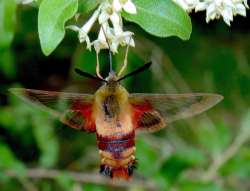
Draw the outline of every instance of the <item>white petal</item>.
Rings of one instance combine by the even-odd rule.
[[[117,53],[118,52],[118,48],[119,44],[117,41],[113,41],[110,48],[112,49],[110,50],[114,53]]]
[[[247,0],[243,0],[244,4],[246,8],[250,8],[249,7],[247,3]]]
[[[216,14],[216,8],[214,4],[212,4],[208,6],[206,11],[206,15],[209,19],[207,20],[213,20],[215,18]]]
[[[230,20],[228,18],[224,17],[223,18],[224,22],[229,26],[230,26]]]
[[[107,32],[108,28],[109,30],[108,25],[104,25],[106,26],[102,26],[100,30],[98,35],[98,39],[95,41],[94,42],[94,46],[96,51],[98,52],[102,49],[107,49],[108,47],[107,39],[105,38],[108,38]],[[104,32],[105,30],[105,34]]]
[[[208,5],[206,2],[202,2],[198,3],[195,7],[195,12],[202,11],[206,9],[207,9]]]
[[[129,43],[130,46],[135,47],[135,43],[133,38],[132,37]]]
[[[129,36],[125,37],[124,41],[125,45],[128,45],[134,47],[135,45],[135,43],[132,37],[133,36]]]
[[[115,35],[119,35],[123,32],[122,29],[122,23],[121,25],[119,15],[115,14],[112,14],[111,18],[110,19],[113,25],[114,29],[114,31]]]
[[[70,29],[76,32],[79,32],[80,28],[78,26],[74,25],[70,25],[65,27],[67,28],[65,29]]]
[[[99,24],[103,24],[104,22],[108,22],[106,21],[108,20],[110,16],[106,11],[102,11],[101,14],[100,14],[98,19],[99,23]]]
[[[108,45],[107,45],[106,41],[102,41],[98,39],[96,40],[92,43],[94,46],[95,51],[98,53],[99,53],[101,49],[108,49]]]
[[[83,31],[79,31],[78,37],[80,42],[81,43],[83,43],[86,39],[87,35],[88,34]]]
[[[233,4],[232,0],[224,0],[224,4],[227,6],[232,7],[234,7],[234,2]]]
[[[98,40],[96,40],[92,43],[96,52],[99,53],[101,49],[100,46],[100,44]]]
[[[242,4],[238,4],[235,6],[234,15],[238,14],[244,16],[246,16],[246,9],[244,5]]]
[[[113,25],[115,24],[119,24],[120,26],[120,20],[119,16],[115,11],[110,17],[110,19]]]
[[[97,19],[99,14],[100,8],[100,6],[93,14],[90,18],[83,26],[80,30],[85,32],[88,33]]]
[[[210,19],[213,20],[216,18],[217,19],[221,18],[220,17],[220,14],[219,14],[215,12],[214,11],[211,15],[210,13]]]
[[[101,27],[102,27],[105,33],[108,38],[114,34],[112,34],[113,32],[111,30],[110,26],[109,26],[108,22],[104,22],[106,23],[103,23]]]
[[[182,0],[174,0],[174,2],[184,10],[186,11],[188,9],[188,5],[186,4],[187,3]]]
[[[216,7],[218,7],[222,5],[222,1],[224,0],[214,0],[214,3]]]
[[[102,28],[101,28],[98,35],[98,40],[101,41],[106,42],[106,37]]]
[[[129,0],[124,4],[123,8],[125,11],[131,14],[136,14],[137,10],[136,12],[136,6],[134,4],[131,0]]]
[[[221,14],[223,17],[224,21],[228,24],[228,20],[229,21],[229,25],[230,25],[230,21],[234,20],[233,19],[233,17],[232,10],[230,9],[224,9],[221,13]]]
[[[91,50],[91,45],[89,37],[87,35],[86,39],[87,49],[90,50]]]
[[[21,0],[21,3],[24,4],[28,4],[33,2],[35,0]]]
[[[113,4],[112,5],[114,10],[117,12],[121,11],[122,7],[121,2],[120,4],[120,0],[113,0]]]

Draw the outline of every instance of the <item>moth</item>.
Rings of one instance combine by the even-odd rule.
[[[169,124],[177,120],[190,117],[200,113],[210,108],[222,100],[222,96],[217,94],[201,93],[175,94],[163,94],[129,93],[119,82],[128,77],[143,71],[149,67],[152,63],[148,63],[142,67],[122,77],[118,77],[112,70],[106,79],[92,75],[76,68],[78,74],[103,81],[104,83],[96,92],[94,95],[88,94],[47,91],[28,89],[17,88],[11,89],[11,92],[30,102],[40,106],[46,108],[54,115],[60,118],[61,122],[75,129],[96,134],[97,144],[101,160],[100,173],[112,178],[119,178],[128,179],[132,176],[133,172],[136,167],[135,150],[135,134],[140,131],[155,132],[165,127]]]
[[[82,76],[97,80],[102,81],[103,85],[96,91],[94,95],[88,94],[48,91],[20,88],[13,88],[9,91],[32,104],[38,105],[48,111],[53,115],[59,118],[61,122],[72,128],[91,133],[95,133],[101,161],[100,168],[100,173],[111,178],[120,178],[128,180],[133,174],[136,165],[135,150],[136,152],[135,141],[135,134],[140,131],[153,132],[157,131],[165,127],[169,124],[177,120],[191,117],[205,111],[213,106],[223,99],[223,96],[217,94],[203,93],[169,94],[129,93],[119,82],[124,79],[142,72],[150,67],[152,63],[150,62],[130,73],[123,76],[121,76],[127,65],[128,45],[127,48],[123,65],[117,76],[112,67],[112,57],[109,44],[107,39],[107,44],[109,48],[110,70],[108,77],[105,80],[100,74],[98,54],[97,53],[96,76],[75,68],[76,73]]]

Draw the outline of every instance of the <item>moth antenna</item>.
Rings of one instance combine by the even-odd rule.
[[[127,66],[127,60],[129,48],[130,42],[132,37],[130,35],[130,38],[128,44],[126,48],[126,51],[123,65],[118,74],[118,77],[120,77],[126,68]]]
[[[96,66],[96,74],[100,79],[104,79],[103,78],[100,73],[100,69],[99,58],[99,53],[96,53],[96,63],[97,61]]]
[[[75,68],[75,72],[80,75],[88,78],[93,79],[100,81],[107,82],[105,79],[98,77],[100,76],[95,76],[91,74],[81,70],[77,68]]]
[[[120,81],[128,77],[135,75],[144,71],[150,67],[152,63],[153,62],[148,62],[148,63],[133,71],[118,79],[117,81]]]
[[[106,31],[105,31],[103,26],[101,26],[102,29],[107,43],[109,51],[109,60],[110,68],[110,72],[113,72],[112,61],[112,55],[110,46],[106,33]]]

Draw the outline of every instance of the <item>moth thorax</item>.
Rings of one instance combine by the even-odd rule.
[[[110,80],[107,84],[107,88],[110,93],[115,93],[118,87],[118,82],[114,80]]]

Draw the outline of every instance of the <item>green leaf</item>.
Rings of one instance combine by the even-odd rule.
[[[220,171],[223,176],[234,176],[244,178],[242,177],[249,178],[250,176],[250,162],[249,164],[250,158],[250,148],[246,147],[241,148],[237,154],[238,155],[236,155],[224,165],[223,166]]]
[[[6,77],[9,79],[10,79],[15,77],[17,72],[16,69],[14,58],[15,57],[11,50],[8,48],[6,49],[5,49],[1,51],[0,52],[0,59],[1,57],[0,63],[0,67],[2,71],[1,71],[5,76]]]
[[[48,56],[58,45],[62,40],[64,38],[65,32],[65,22],[74,16],[77,11],[78,5],[78,1],[76,0],[43,0],[39,8],[38,21],[38,29],[41,47],[44,54]]]
[[[79,12],[83,14],[87,14],[93,10],[99,5],[102,0],[81,0],[79,3]]]
[[[189,40],[192,29],[191,21],[187,13],[183,10],[171,0],[134,0],[137,10],[137,14],[132,14],[124,13],[123,16],[129,21],[135,22],[139,25],[145,30],[151,34],[156,36],[163,37],[176,36],[184,40]]]
[[[14,0],[1,0],[0,3],[0,47],[8,47],[12,41],[13,39],[15,26],[16,18],[16,1]]]
[[[25,166],[18,160],[16,158],[12,152],[7,145],[4,144],[0,142],[0,169],[1,169],[0,171],[7,169],[9,170],[13,170],[20,175],[24,175],[25,173]]]
[[[92,184],[86,183],[88,184],[84,184],[84,185],[83,188],[84,186],[84,191],[106,191],[107,190],[104,186]]]
[[[222,121],[218,121],[214,124],[217,126],[214,126],[208,123],[201,123],[203,122],[196,124],[200,127],[195,130],[195,133],[196,131],[198,141],[203,148],[204,150],[208,151],[214,156],[218,155],[224,150],[225,150],[232,140],[232,136],[230,130],[226,124]],[[212,142],[209,140],[213,140]]]
[[[196,181],[187,180],[182,182],[181,183],[179,187],[179,190],[184,191],[212,191],[210,190],[215,191],[223,191],[223,189],[218,186],[214,183],[207,183]]]
[[[140,138],[139,137],[136,141],[136,145],[137,149],[136,152],[136,156],[139,162],[138,168],[138,172],[146,176],[153,176],[151,175],[158,171],[159,167],[158,163],[156,162],[158,159],[158,155],[157,151],[153,148],[144,140]]]
[[[40,162],[43,167],[52,167],[56,162],[58,157],[59,145],[58,141],[54,132],[53,125],[51,118],[48,114],[42,111],[33,111],[35,112],[32,117],[33,127],[34,136],[35,136],[38,146],[41,151],[41,153]]]
[[[56,177],[57,184],[58,183],[64,190],[69,191],[67,190],[72,190],[74,181],[73,180],[73,179],[69,174],[62,172]]]

